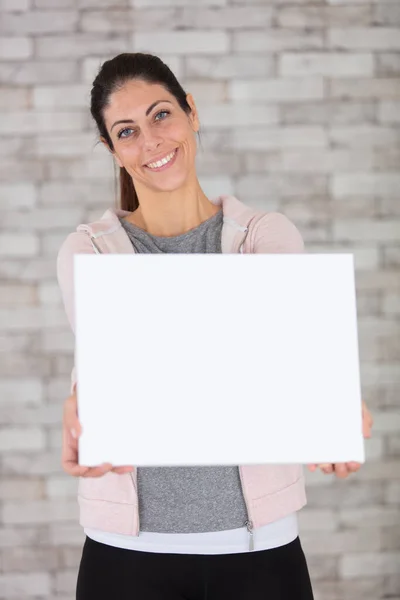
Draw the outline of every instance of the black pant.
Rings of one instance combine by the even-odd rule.
[[[171,554],[153,553],[115,548],[86,538],[78,576],[76,600],[314,600],[307,565],[299,538],[284,546],[273,549],[248,553],[215,555]]]

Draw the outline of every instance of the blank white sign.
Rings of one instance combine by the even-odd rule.
[[[224,465],[275,463],[364,462],[354,266],[352,255],[270,254],[111,254],[107,255],[75,255],[76,359],[79,414],[83,429],[79,447],[80,464],[90,466],[105,462],[117,465],[155,466],[170,465]]]

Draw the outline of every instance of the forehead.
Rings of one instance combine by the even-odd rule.
[[[142,115],[152,103],[158,100],[168,100],[174,103],[175,99],[162,85],[132,80],[126,83],[110,95],[108,106],[105,108],[104,115],[106,122],[120,118],[130,118],[134,119]]]

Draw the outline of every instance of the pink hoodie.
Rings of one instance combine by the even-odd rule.
[[[232,196],[224,195],[210,201],[216,205],[222,205],[224,218],[222,233],[222,253],[297,253],[305,251],[303,241],[298,229],[282,214],[256,211]],[[302,508],[306,503],[306,498],[302,465],[247,465],[239,467],[243,492],[248,512],[249,530],[268,524]],[[80,522],[82,526],[120,534],[139,535],[139,517],[136,469],[132,473],[121,475],[109,473],[100,478],[80,478],[78,497],[80,508]],[[71,326],[75,332],[73,276],[73,254],[78,253],[134,253],[133,246],[118,218],[130,214],[125,211],[111,208],[106,211],[100,220],[92,223],[79,225],[76,232],[70,234],[61,246],[57,261],[57,272],[66,312]],[[71,392],[76,386],[75,368],[71,375]]]

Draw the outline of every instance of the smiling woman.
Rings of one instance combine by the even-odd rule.
[[[63,465],[68,474],[80,477],[79,496],[81,523],[87,536],[80,565],[77,590],[77,600],[107,599],[192,600],[203,597],[209,600],[312,600],[313,596],[306,562],[298,534],[297,513],[306,503],[302,465],[230,465],[160,468],[108,465],[89,467],[78,464],[78,439],[81,431],[77,413],[76,377],[73,370],[71,394],[64,406]],[[71,327],[75,331],[73,262],[75,253],[299,253],[305,248],[297,227],[282,214],[256,211],[233,196],[226,195],[210,200],[202,190],[195,169],[199,118],[193,97],[185,92],[169,68],[156,56],[138,53],[120,55],[104,63],[94,82],[91,97],[91,112],[97,124],[100,138],[120,169],[120,207],[110,207],[97,222],[82,225],[64,241],[58,256],[58,278]],[[209,352],[205,352],[204,360],[198,365],[198,377],[205,377],[211,368]],[[155,351],[165,347],[149,323],[149,331]],[[209,333],[210,348],[218,348],[219,331]],[[132,423],[132,436],[137,426],[146,427],[152,437],[152,423]],[[210,300],[224,319],[223,309],[211,293]],[[190,388],[186,395],[190,414],[192,400]],[[129,319],[141,318],[133,306]],[[182,447],[182,464],[185,460],[185,451]],[[190,353],[190,346],[181,350]]]

